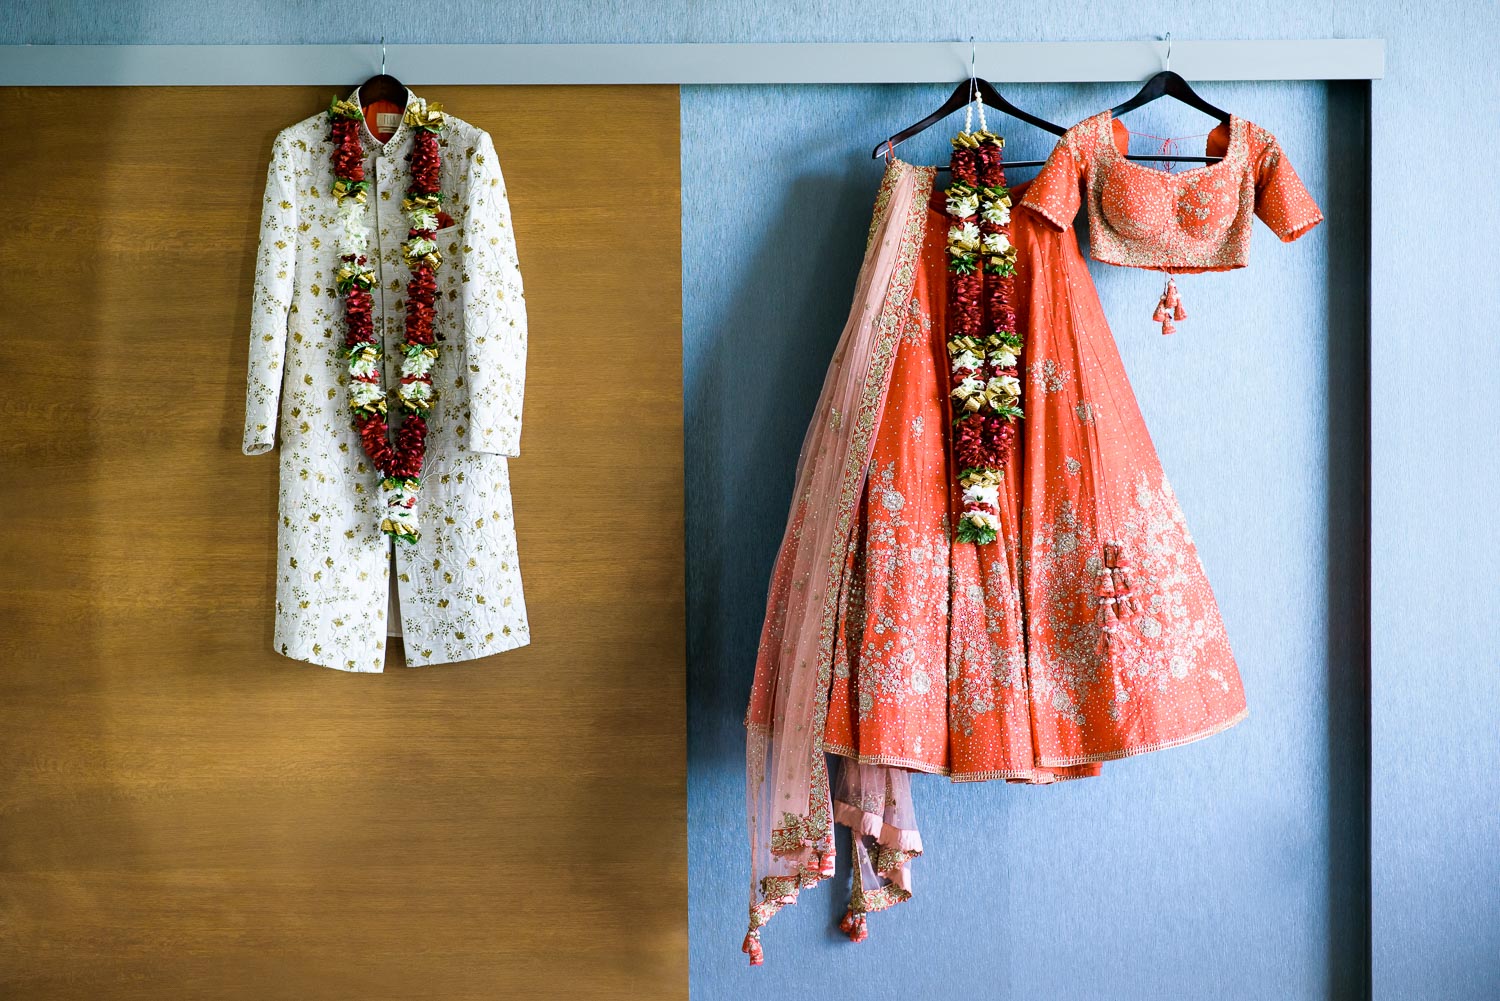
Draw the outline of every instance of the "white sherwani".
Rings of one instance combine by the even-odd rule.
[[[379,475],[363,451],[347,406],[347,367],[338,350],[344,338],[343,300],[334,287],[340,244],[328,115],[320,113],[278,133],[267,178],[253,296],[244,453],[262,454],[281,445],[275,648],[289,657],[347,671],[376,672],[383,670],[393,547],[399,610],[408,664],[427,665],[482,657],[529,643],[512,512],[506,457],[519,455],[527,319],[505,185],[490,135],[450,114],[440,134],[443,204],[455,223],[436,232],[441,253],[435,321],[439,349],[418,512],[420,540],[413,544],[392,541],[379,530],[383,502]],[[400,252],[408,227],[400,202],[408,187],[413,128],[403,123],[383,146],[361,121],[374,287],[373,326],[385,349],[384,383],[394,416],[409,271]],[[409,92],[408,107],[425,103]]]

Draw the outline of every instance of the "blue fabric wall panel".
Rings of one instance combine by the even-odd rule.
[[[1500,997],[1500,782],[1495,765],[1500,746],[1500,658],[1495,610],[1500,593],[1493,555],[1500,551],[1500,520],[1496,516],[1500,365],[1492,314],[1500,292],[1493,247],[1500,223],[1500,158],[1484,136],[1500,119],[1500,67],[1492,54],[1500,26],[1500,5],[1405,2],[1390,7],[1378,29],[1390,38],[1387,78],[1373,87],[1372,224],[1372,624],[1373,907],[1377,1001],[1441,1001]]]
[[[1359,719],[1363,691],[1331,687],[1363,649],[1346,643],[1330,665],[1330,636],[1364,627],[1329,623],[1330,549],[1364,530],[1358,495],[1335,498],[1343,510],[1331,519],[1329,487],[1339,463],[1363,466],[1362,419],[1329,421],[1331,367],[1338,364],[1362,376],[1364,322],[1330,324],[1327,300],[1333,252],[1326,229],[1285,247],[1263,228],[1256,233],[1250,270],[1180,280],[1191,317],[1168,339],[1151,322],[1160,276],[1098,265],[1095,276],[1147,417],[1219,595],[1250,695],[1252,718],[1210,742],[1106,766],[1103,778],[1048,788],[957,786],[926,776],[916,782],[929,857],[917,862],[917,898],[871,920],[871,943],[854,948],[833,929],[848,886],[820,886],[766,929],[767,967],[749,971],[734,948],[745,924],[742,714],[770,567],[786,516],[796,452],[848,305],[880,166],[867,153],[881,136],[926,113],[944,87],[746,88],[689,88],[684,95],[685,286],[699,293],[685,299],[690,545],[690,875],[694,997],[742,997],[756,986],[787,993],[810,979],[830,993],[859,976],[875,949],[889,995],[923,998],[956,993],[1111,999],[1175,997],[1320,998],[1349,982],[1328,948],[1336,933],[1356,956],[1363,953],[1363,926],[1340,925],[1333,915],[1331,880],[1364,885],[1362,795],[1330,801],[1330,775],[1348,775],[1362,794],[1364,765],[1330,748],[1330,718]],[[1332,180],[1364,173],[1361,129],[1330,158],[1328,89],[1309,84],[1213,87],[1215,99],[1277,132],[1315,197],[1361,245],[1364,192]],[[1070,122],[1109,102],[1119,87],[1013,88],[1016,102]],[[1164,134],[1207,131],[1202,119],[1162,105],[1140,115],[1131,127]],[[1014,159],[1046,154],[1048,137],[998,120]],[[934,130],[901,152],[919,163],[945,159],[947,132]]]

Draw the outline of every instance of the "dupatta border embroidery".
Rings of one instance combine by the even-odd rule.
[[[873,436],[879,421],[892,358],[900,338],[903,312],[913,287],[925,231],[925,221],[935,170],[896,161],[884,172],[865,249],[867,254],[888,212],[890,199],[900,172],[908,170],[915,172],[916,188],[901,226],[897,256],[877,324],[877,339],[863,387],[841,485],[835,531],[841,542],[829,559],[819,635],[817,676],[818,694],[814,701],[811,793],[800,814],[787,813],[785,848],[800,851],[807,835],[831,836],[831,817],[817,818],[815,814],[828,812],[826,805],[813,808],[812,803],[827,804],[830,794],[822,737],[827,715],[827,694],[831,683],[835,625],[841,601],[844,568],[854,511],[864,482]],[[783,906],[794,901],[798,890],[811,886],[832,873],[815,876],[805,870],[790,876],[765,876],[760,887],[761,901],[751,909],[750,929],[753,935]],[[827,421],[832,415],[818,414],[815,420]],[[772,728],[752,725],[752,729],[768,731]]]

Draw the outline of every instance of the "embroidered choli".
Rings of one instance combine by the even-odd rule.
[[[1273,134],[1235,115],[1208,134],[1205,155],[1223,157],[1219,162],[1172,174],[1126,159],[1129,131],[1106,110],[1076,125],[1064,135],[1021,202],[1060,230],[1070,227],[1083,199],[1089,224],[1091,257],[1105,263],[1181,273],[1237,269],[1248,264],[1252,215],[1259,216],[1282,241],[1291,242],[1323,220],[1323,214],[1301,182]]]

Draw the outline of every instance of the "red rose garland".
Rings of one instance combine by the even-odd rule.
[[[364,152],[359,133],[363,112],[356,102],[335,99],[328,110],[332,122],[334,186],[343,228],[336,288],[345,298],[346,333],[342,350],[348,359],[350,411],[364,450],[381,476],[386,508],[380,527],[388,535],[411,543],[418,539],[416,506],[426,449],[427,417],[434,398],[431,371],[438,354],[434,335],[435,271],[443,260],[434,240],[442,197],[440,190],[441,160],[437,134],[445,124],[440,104],[408,107],[403,121],[416,130],[411,157],[411,182],[402,206],[410,222],[402,253],[411,273],[406,296],[405,338],[399,349],[402,358],[397,396],[404,414],[392,444],[387,415],[387,396],[382,387],[382,346],[376,339],[372,320],[374,273],[367,263],[368,229],[362,218],[368,184],[363,171]]]
[[[953,453],[965,504],[955,534],[960,542],[991,543],[997,538],[999,527],[998,489],[1016,434],[1015,421],[1022,416],[1018,363],[1022,342],[1016,331],[1013,280],[1016,251],[1007,238],[1011,203],[1006,185],[1001,155],[1003,140],[982,128],[977,132],[962,131],[954,138],[950,164],[953,179],[946,192],[946,209],[953,221],[948,234],[950,361],[951,394],[954,408]]]

